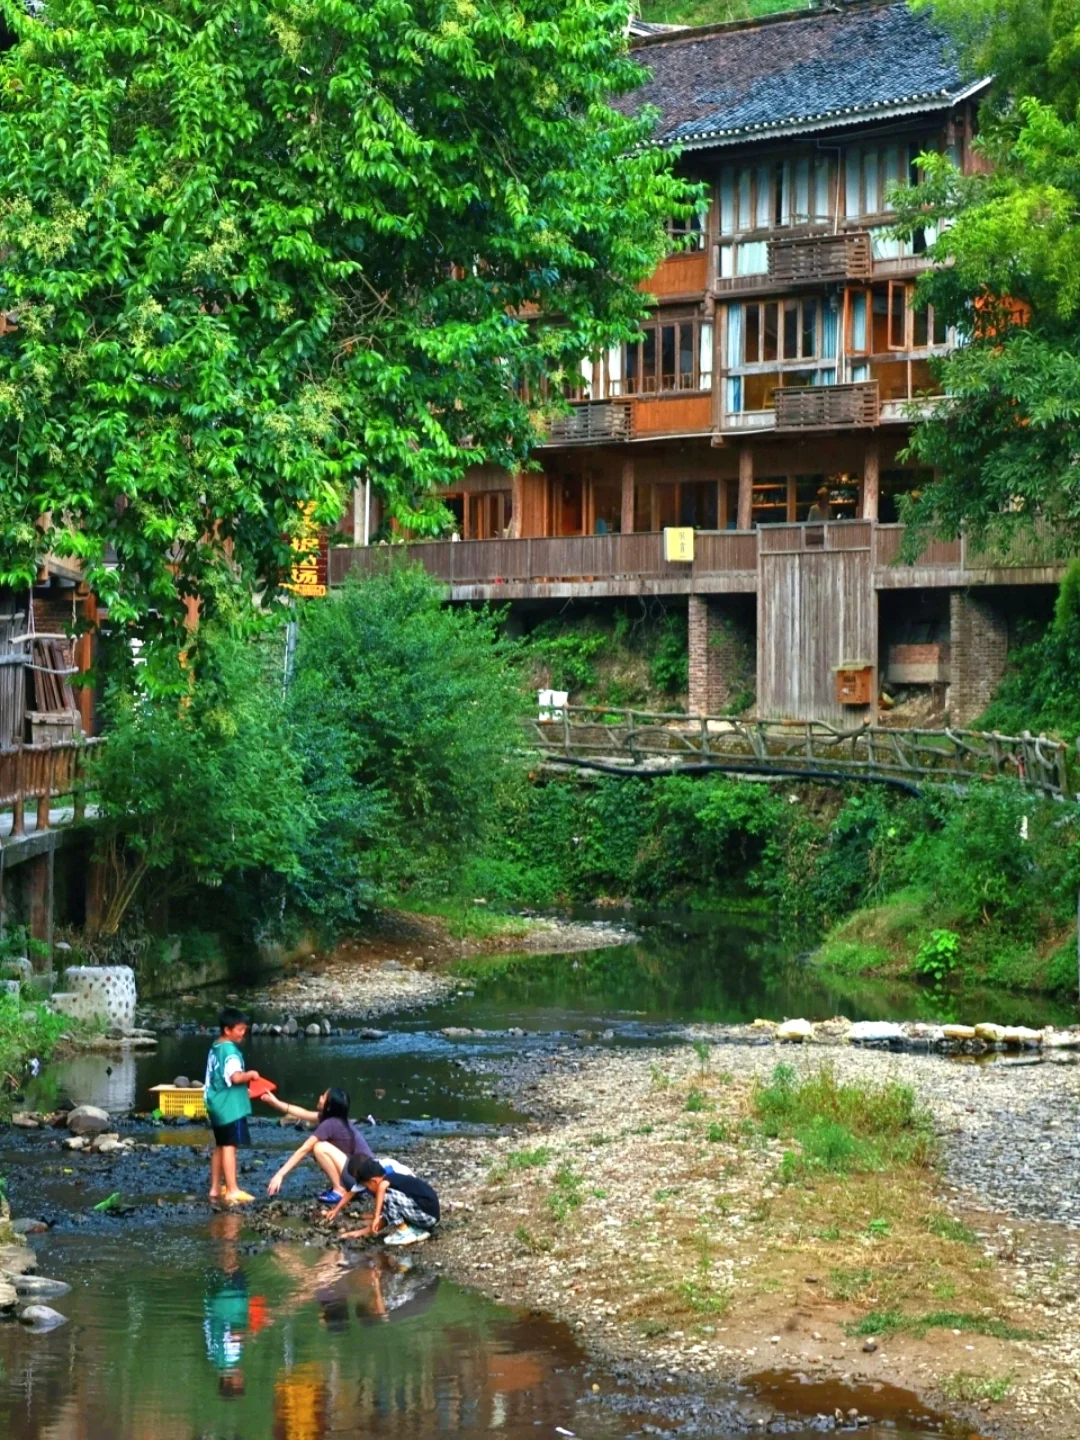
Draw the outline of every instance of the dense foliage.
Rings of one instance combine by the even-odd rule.
[[[898,209],[909,234],[933,220],[948,222],[930,252],[941,264],[920,281],[919,296],[964,333],[967,342],[941,365],[948,401],[915,429],[911,451],[938,473],[905,516],[918,526],[952,537],[963,523],[975,537],[1006,538],[1042,519],[1045,533],[1065,546],[1080,537],[1080,470],[1074,437],[1080,406],[1080,136],[1077,113],[1080,11],[1048,0],[1007,0],[1003,6],[985,0],[937,0],[934,12],[960,37],[974,73],[996,73],[997,81],[983,110],[980,144],[990,171],[961,177],[943,155],[927,158],[927,183],[898,197]]]
[[[765,909],[788,940],[814,940],[859,912],[893,914],[902,898],[903,929],[890,939],[895,955],[878,954],[857,934],[851,963],[888,961],[913,974],[930,973],[915,963],[922,947],[936,931],[955,932],[961,957],[983,971],[997,964],[1001,981],[1021,986],[1041,980],[1028,958],[1041,947],[1057,944],[1072,920],[1080,876],[1079,821],[1071,808],[1037,798],[1021,786],[1004,781],[972,788],[965,796],[938,791],[917,799],[881,789],[851,791],[840,800],[815,788],[780,788],[733,780],[668,776],[649,781],[601,778],[594,783],[553,782],[513,792],[504,811],[502,834],[467,869],[473,894],[496,902],[537,905],[614,896],[660,905],[684,904]],[[1072,958],[1054,983],[1075,983],[1075,964]]]
[[[688,685],[688,645],[685,613],[649,613],[643,605],[639,615],[623,608],[557,616],[540,622],[530,632],[522,645],[528,685],[532,688],[549,687],[570,692],[571,703],[671,709],[675,700],[685,698]]]
[[[308,910],[330,920],[350,920],[382,890],[395,890],[421,877],[446,889],[490,826],[503,792],[522,777],[512,755],[520,739],[521,696],[512,663],[513,647],[499,635],[496,617],[486,611],[445,607],[440,589],[419,569],[393,568],[383,577],[349,584],[330,601],[310,602],[303,611],[288,706],[307,793],[315,807],[315,822],[306,847],[298,893]]]
[[[623,116],[609,103],[639,81],[625,41],[625,7],[605,0],[361,0],[154,0],[97,6],[86,0],[0,1],[9,47],[0,59],[0,288],[11,324],[0,338],[0,583],[28,584],[44,549],[79,556],[114,625],[180,637],[186,595],[200,598],[205,616],[238,570],[245,590],[274,593],[304,506],[320,521],[334,521],[358,473],[371,478],[395,512],[422,530],[431,489],[477,461],[520,464],[536,431],[527,393],[631,331],[646,298],[635,289],[664,251],[663,220],[690,211],[694,192],[671,175],[670,157],[646,146],[652,120]]]
[[[1072,563],[1060,585],[1052,622],[1046,627],[1033,620],[1024,627],[1017,644],[1010,647],[1009,667],[990,706],[976,724],[981,727],[1018,735],[1026,728],[1035,733],[1053,733],[1072,739],[1080,735],[1080,690],[1076,678],[1080,673],[1080,562]]]
[[[281,704],[281,669],[273,648],[219,626],[204,626],[186,656],[192,682],[183,698],[153,698],[142,687],[141,667],[116,679],[108,698],[109,742],[97,751],[92,776],[101,814],[94,833],[107,888],[101,930],[110,935],[119,929],[136,897],[152,906],[156,893],[163,900],[247,874],[298,879],[301,851],[313,817]]]

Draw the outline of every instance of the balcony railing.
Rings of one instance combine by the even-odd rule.
[[[870,278],[874,272],[870,236],[864,232],[777,239],[769,242],[769,275],[774,282],[784,284]]]
[[[421,564],[433,577],[456,587],[606,582],[731,581],[727,588],[750,591],[755,587],[759,552],[771,555],[794,551],[869,551],[878,588],[892,589],[935,582],[926,572],[938,572],[940,583],[1010,583],[1010,572],[1064,568],[1070,546],[1034,535],[1017,537],[1007,546],[988,552],[962,540],[929,540],[912,568],[898,563],[905,527],[862,519],[822,523],[780,523],[749,531],[695,531],[695,557],[692,563],[665,561],[663,533],[614,534],[330,548],[329,556],[330,585],[341,585],[351,573],[365,576],[382,573],[398,565]],[[0,751],[0,786],[5,752]]]
[[[558,416],[551,422],[546,444],[553,445],[591,443],[609,443],[630,440],[632,433],[632,407],[628,400],[601,400],[576,404],[569,413]]]
[[[53,821],[52,802],[65,797],[71,797],[71,808],[61,816],[61,821],[82,819],[85,810],[86,760],[93,747],[103,743],[100,738],[79,738],[41,744],[21,744],[0,749],[0,810],[10,809],[13,813],[10,837],[17,839],[25,835],[25,809],[27,801],[37,800],[35,829],[39,833],[49,829]]]
[[[825,430],[837,427],[873,427],[879,422],[880,407],[877,381],[852,384],[796,387],[788,389],[779,389],[774,393],[778,429]]]

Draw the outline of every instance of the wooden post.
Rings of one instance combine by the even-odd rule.
[[[753,451],[749,445],[742,445],[739,454],[739,481],[737,527],[738,531],[749,531],[751,527],[753,482]]]
[[[511,475],[511,512],[510,533],[512,538],[517,539],[523,538],[524,475],[518,470]]]
[[[865,455],[862,494],[862,518],[873,521],[878,519],[879,505],[880,448],[878,440],[874,439],[867,442]]]
[[[635,526],[635,514],[634,510],[635,490],[635,467],[633,458],[629,457],[623,460],[621,476],[621,513],[620,526],[622,534],[633,534]]]

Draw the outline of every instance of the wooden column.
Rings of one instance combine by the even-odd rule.
[[[511,512],[510,531],[511,537],[517,539],[522,538],[523,532],[524,478],[522,472],[514,472],[511,476]]]
[[[754,472],[752,447],[744,444],[739,451],[739,479],[737,529],[741,531],[749,531],[751,527],[753,476]]]
[[[865,455],[862,491],[862,518],[875,521],[878,519],[879,503],[880,453],[879,442],[875,439],[867,442]]]
[[[47,961],[44,968],[51,968],[52,957],[54,880],[55,852],[51,843],[49,849],[28,862],[28,894],[29,928],[32,938],[43,942],[47,948]],[[35,969],[42,967],[35,962]]]
[[[625,458],[622,464],[621,481],[621,517],[620,524],[621,532],[625,534],[633,533],[635,524],[634,502],[635,496],[635,468],[633,458]]]

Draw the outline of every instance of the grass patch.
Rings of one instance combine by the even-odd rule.
[[[542,1167],[547,1164],[551,1157],[551,1150],[547,1147],[542,1146],[529,1150],[510,1151],[505,1158],[505,1167],[507,1171],[519,1171]]]
[[[493,938],[522,936],[528,933],[531,927],[530,922],[520,916],[503,913],[496,907],[474,904],[471,897],[430,897],[411,894],[390,898],[392,906],[408,913],[437,918],[443,921],[447,934],[453,939],[478,941]],[[465,975],[475,973],[462,964],[455,972]]]
[[[548,1253],[552,1248],[552,1242],[548,1237],[535,1235],[523,1225],[518,1225],[514,1232],[514,1237],[526,1252],[532,1254]]]
[[[710,1123],[706,1132],[706,1140],[710,1143],[728,1143],[733,1137],[730,1127],[723,1121],[715,1121]]]
[[[868,1268],[847,1268],[839,1267],[830,1270],[828,1290],[829,1298],[840,1301],[853,1301],[873,1284],[873,1272]]]
[[[845,1327],[848,1334],[853,1337],[871,1336],[885,1338],[901,1334],[923,1339],[931,1330],[944,1329],[1005,1340],[1034,1340],[1039,1338],[1036,1332],[1013,1325],[996,1317],[960,1312],[940,1311],[917,1315],[908,1315],[894,1309],[869,1312],[857,1322]]]
[[[928,1165],[934,1146],[931,1117],[917,1102],[913,1088],[891,1081],[876,1084],[841,1083],[829,1064],[800,1079],[792,1065],[776,1065],[769,1083],[756,1085],[751,1102],[762,1133],[767,1138],[796,1141],[800,1150],[786,1152],[781,1163],[781,1177],[790,1184],[817,1172],[849,1174]]]
[[[684,1110],[693,1113],[698,1113],[712,1108],[705,1096],[698,1088],[692,1088],[688,1093],[684,1105]]]
[[[583,1203],[582,1178],[571,1162],[564,1162],[555,1172],[552,1191],[548,1198],[548,1207],[554,1219],[558,1222],[562,1222]]]
[[[946,1213],[938,1212],[928,1217],[927,1226],[929,1233],[939,1238],[963,1244],[973,1245],[978,1243],[978,1237],[970,1228]]]
[[[1004,1400],[1011,1391],[1013,1383],[1011,1376],[980,1376],[964,1372],[956,1372],[942,1380],[942,1390],[949,1400],[971,1403],[985,1401],[998,1403]]]

